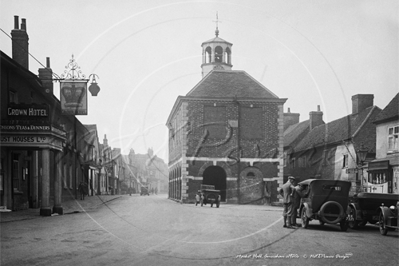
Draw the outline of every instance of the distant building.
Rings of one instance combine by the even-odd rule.
[[[133,187],[134,193],[139,193],[142,186],[145,186],[149,188],[149,192],[163,193],[167,193],[168,183],[168,172],[166,163],[160,158],[155,155],[152,148],[149,148],[147,154],[136,154],[132,148],[127,156],[129,163],[129,178],[128,183],[133,182],[128,186]]]
[[[283,152],[283,105],[286,99],[280,99],[272,92],[244,71],[232,71],[232,44],[220,38],[217,28],[216,37],[207,41],[202,44],[203,62],[201,66],[203,78],[186,96],[178,96],[166,124],[169,130],[169,198],[185,203],[194,201],[195,195],[200,188],[201,184],[213,185],[221,191],[221,198],[222,202],[245,204],[249,203],[260,204],[269,204],[277,200],[277,186],[283,182],[282,156]]]
[[[376,128],[376,159],[368,163],[367,172],[368,170],[367,182],[365,181],[368,192],[383,193],[394,193],[399,194],[399,92],[382,111],[378,115],[374,121]]]

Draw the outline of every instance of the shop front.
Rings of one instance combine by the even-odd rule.
[[[367,192],[376,193],[398,193],[397,187],[398,177],[397,171],[398,171],[397,167],[391,165],[390,160],[385,159],[381,160],[374,160],[368,164],[368,175]],[[394,174],[395,171],[395,176]]]
[[[0,144],[1,150],[0,173],[0,205],[4,208],[12,210],[20,210],[30,208],[40,208],[40,214],[46,216],[50,215],[54,212],[62,212],[61,202],[62,190],[63,147],[66,142],[66,133],[62,127],[50,123],[49,114],[49,109],[47,105],[33,105],[14,105],[8,108],[8,119],[2,119],[0,127]],[[50,205],[50,197],[52,197],[54,204],[54,209]]]

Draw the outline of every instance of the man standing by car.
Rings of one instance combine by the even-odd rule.
[[[292,226],[301,227],[301,225],[296,223],[298,209],[300,206],[300,201],[301,199],[304,195],[302,186],[298,185],[296,185],[293,190],[292,193],[292,214],[291,219],[292,217],[291,224]],[[296,184],[296,181],[295,182]]]
[[[297,228],[292,226],[292,221],[293,201],[292,192],[294,191],[295,187],[294,188],[295,182],[295,177],[291,176],[289,176],[287,182],[279,189],[279,193],[283,198],[284,209],[283,213],[284,221],[284,228],[292,228],[290,229]]]

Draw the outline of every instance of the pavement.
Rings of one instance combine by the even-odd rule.
[[[71,200],[63,202],[62,204],[64,215],[68,214],[84,212],[93,211],[100,207],[106,203],[116,199],[122,197],[122,195],[97,195],[95,196],[89,196],[82,200]],[[31,209],[15,211],[3,210],[5,209],[0,210],[0,223],[12,222],[17,221],[35,219],[47,217],[51,217],[49,216],[40,216],[40,208],[35,209]],[[53,214],[52,216],[58,216],[58,214]]]

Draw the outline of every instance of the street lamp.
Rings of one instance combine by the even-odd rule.
[[[361,142],[361,147],[357,150],[357,154],[359,158],[360,165],[362,165],[365,160],[368,153],[368,148],[363,146],[365,145],[362,143]]]
[[[368,153],[368,149],[366,146],[365,148],[362,142],[361,145],[361,146],[356,152],[357,155],[359,160],[358,167],[357,167],[359,172],[360,169],[360,173],[361,177],[360,176],[361,183],[364,187],[363,172],[363,168],[362,170],[363,163],[366,159]],[[357,189],[361,188],[359,186],[359,185],[356,185]],[[357,176],[358,177],[359,173]],[[357,182],[359,181],[358,179]]]

